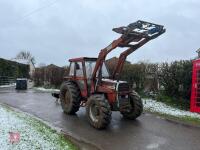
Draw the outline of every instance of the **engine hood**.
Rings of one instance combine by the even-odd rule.
[[[102,79],[102,81],[103,85],[104,85],[110,88],[110,89],[117,90],[118,90],[119,85],[122,84],[127,84],[127,81],[120,81],[109,79]]]
[[[102,79],[103,84],[109,88],[115,90],[119,92],[125,91],[129,91],[130,89],[128,84],[127,81],[120,81],[108,79]]]

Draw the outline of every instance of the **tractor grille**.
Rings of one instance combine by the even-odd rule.
[[[126,83],[120,83],[118,87],[118,90],[119,92],[124,91],[129,91],[129,85]]]

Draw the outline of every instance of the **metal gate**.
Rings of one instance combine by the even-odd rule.
[[[0,76],[0,86],[4,85],[8,85],[12,84],[16,82],[16,78],[8,76]]]
[[[198,60],[194,60],[193,63],[192,79],[192,87],[191,96],[190,111],[193,112],[200,112],[200,59],[196,59]]]

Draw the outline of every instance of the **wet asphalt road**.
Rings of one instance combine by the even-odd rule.
[[[76,116],[69,116],[64,114],[59,104],[55,103],[55,99],[51,95],[50,93],[45,93],[39,92],[32,90],[17,92],[13,89],[0,89],[0,102],[13,106],[38,117],[45,121],[49,122],[55,126],[61,128],[65,132],[72,135],[76,138],[80,139],[97,146],[99,149],[110,150],[200,150],[200,128],[194,127],[190,127],[168,121],[154,115],[146,113],[141,116],[140,118],[135,121],[124,120],[121,115],[117,112],[112,112],[112,121],[108,128],[104,130],[99,131],[90,126],[85,115],[85,109],[83,108],[80,109]]]

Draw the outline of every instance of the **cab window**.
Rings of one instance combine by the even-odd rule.
[[[89,79],[91,79],[93,73],[96,63],[96,61],[87,61],[85,62],[86,68],[86,72],[88,80]],[[104,78],[108,78],[109,76],[108,70],[107,69],[105,63],[103,63],[102,68],[102,77]],[[96,75],[97,77],[98,75],[98,70]]]
[[[76,76],[79,77],[83,77],[83,73],[82,62],[75,62],[75,66]]]
[[[72,76],[74,76],[74,67],[75,63],[73,62],[71,62],[70,67],[69,75]]]

